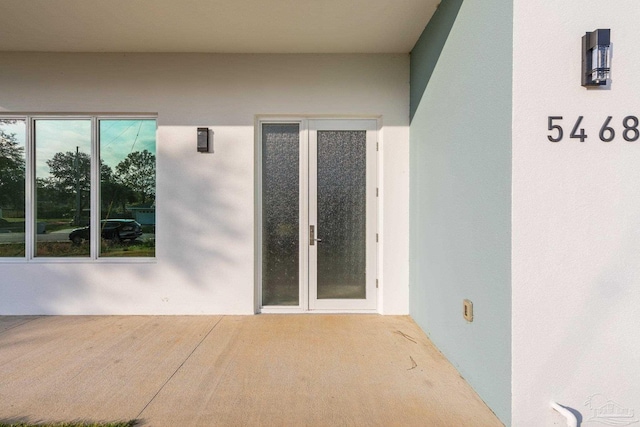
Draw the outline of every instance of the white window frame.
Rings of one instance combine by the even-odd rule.
[[[0,257],[0,263],[125,263],[129,264],[142,263],[156,263],[157,255],[153,257],[100,257],[99,253],[101,240],[100,235],[100,160],[99,121],[104,120],[154,120],[156,124],[156,154],[157,152],[157,140],[158,118],[157,113],[16,113],[0,112],[0,119],[25,120],[25,160],[25,257]],[[36,229],[35,176],[35,124],[37,120],[91,120],[91,137],[90,224],[90,255],[86,257],[36,257],[35,253],[37,236]],[[157,181],[157,167],[156,169],[156,183]]]

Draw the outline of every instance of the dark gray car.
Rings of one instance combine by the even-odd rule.
[[[142,228],[139,223],[132,219],[110,219],[101,221],[101,236],[103,239],[110,240],[113,242],[118,242],[126,240],[134,240],[142,235]],[[90,226],[74,229],[69,235],[69,239],[75,244],[79,244],[84,240],[88,240],[90,235]]]

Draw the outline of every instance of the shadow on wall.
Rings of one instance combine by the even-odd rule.
[[[581,413],[577,410],[573,408],[569,407],[564,407],[569,411],[575,416],[577,421],[577,426],[575,427],[581,427],[582,425],[583,417]]]
[[[253,311],[253,217],[254,119],[256,114],[383,115],[385,127],[406,127],[408,123],[408,58],[407,54],[306,55],[163,54],[131,54],[3,53],[0,57],[2,103],[0,111],[107,111],[154,112],[158,114],[157,166],[157,264],[69,264],[7,265],[3,270],[13,282],[5,288],[14,301],[10,302],[0,296],[0,312],[23,313],[107,313],[124,312],[191,313],[195,312],[240,313]],[[213,154],[199,154],[196,150],[196,128],[208,125],[215,133]],[[386,141],[387,146],[403,143],[401,141]]]
[[[241,270],[252,283],[254,202],[253,183],[253,127],[234,127],[219,131],[216,137],[216,151],[212,153],[197,153],[196,148],[196,127],[168,127],[158,132],[167,146],[162,148],[162,163],[159,169],[164,176],[158,178],[159,199],[163,206],[160,226],[165,229],[158,253],[159,261],[163,263],[168,261],[172,269],[181,276],[182,280],[193,286],[208,286],[211,281],[238,285],[237,269]]]
[[[10,306],[13,313],[64,314],[102,313],[131,314],[156,313],[209,313],[220,312],[227,307],[237,312],[245,312],[253,307],[253,127],[231,127],[219,133],[215,153],[197,153],[196,148],[196,126],[160,127],[158,131],[157,152],[157,196],[156,261],[148,263],[111,262],[107,263],[60,263],[8,265],[20,282],[11,284],[21,300]]]
[[[561,405],[576,417],[578,427],[585,421],[609,425],[630,425],[638,421],[631,396],[637,387],[629,378],[637,377],[637,364],[627,362],[636,358],[637,352],[631,343],[637,341],[637,328],[624,320],[636,317],[637,286],[639,275],[635,267],[639,261],[640,243],[630,235],[614,253],[633,255],[622,257],[613,265],[604,267],[592,281],[582,284],[569,284],[574,289],[583,289],[580,293],[594,297],[588,298],[577,297],[567,292],[565,300],[555,300],[554,312],[564,316],[568,306],[572,308],[572,314],[564,327],[552,334],[552,345],[547,355],[539,361],[537,372],[557,372],[552,381],[538,374],[532,388],[538,390],[553,388],[555,397]],[[568,257],[559,261],[560,265],[570,265],[572,260]],[[617,343],[625,343],[621,352],[614,349]],[[587,251],[596,246],[590,242],[583,246]],[[609,369],[610,360],[615,360],[616,369]],[[562,372],[558,374],[558,366],[563,366]]]

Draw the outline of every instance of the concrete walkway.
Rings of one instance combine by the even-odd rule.
[[[140,420],[140,426],[496,426],[502,425],[475,393],[409,317],[366,315],[258,315],[254,316],[96,316],[0,317],[0,423],[33,422]]]

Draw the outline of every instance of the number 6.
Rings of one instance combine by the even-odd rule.
[[[599,135],[601,140],[605,142],[611,142],[615,137],[615,130],[612,128],[608,126],[611,120],[612,120],[612,116],[608,116],[602,127],[601,127]],[[609,137],[605,137],[605,132],[609,132]]]

